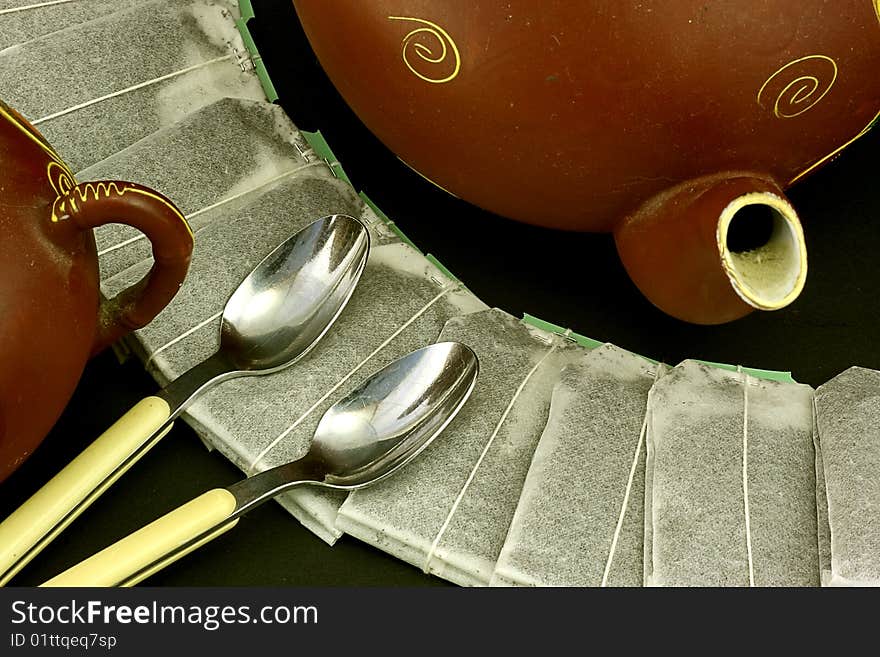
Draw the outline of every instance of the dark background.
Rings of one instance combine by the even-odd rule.
[[[650,305],[627,278],[609,235],[561,233],[520,224],[494,216],[444,194],[404,166],[359,123],[323,75],[299,27],[292,3],[254,0],[256,18],[249,23],[285,109],[302,130],[321,130],[357,189],[366,191],[423,251],[432,253],[488,304],[518,315],[526,312],[581,333],[672,364],[689,357],[792,372],[798,381],[817,386],[852,365],[880,368],[880,344],[877,339],[880,231],[879,128],[850,146],[836,160],[788,191],[804,225],[810,261],[807,285],[799,299],[785,310],[755,314],[722,327],[692,326],[667,317]],[[333,549],[311,535],[275,504],[267,504],[244,517],[235,529],[149,579],[150,585],[424,586],[445,583],[346,536]],[[208,489],[240,480],[242,474],[217,454],[208,453],[190,429],[181,424],[14,579],[14,583],[33,586]],[[24,466],[0,486],[0,518],[12,511],[138,400],[157,388],[138,362],[120,363],[108,352],[89,363],[76,393],[54,431]]]

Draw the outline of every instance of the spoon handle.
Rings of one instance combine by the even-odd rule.
[[[214,489],[205,493],[46,582],[41,586],[133,586],[235,526],[242,515],[286,490],[302,484],[319,484],[322,478],[315,460],[307,456],[296,461],[268,470],[236,483],[227,488]]]
[[[173,423],[168,421],[172,413],[168,403],[160,397],[152,396],[144,399],[133,407],[37,492],[0,524],[0,585],[5,584],[30,561],[142,456],[171,429]]]
[[[193,398],[211,386],[235,374],[227,358],[219,350],[168,384],[155,396],[147,397],[132,408],[0,525],[0,586],[4,585],[169,432],[174,420]]]
[[[132,586],[235,526],[240,518],[233,515],[236,509],[236,499],[227,489],[220,488],[209,491],[92,556],[42,584],[43,587],[87,587]]]

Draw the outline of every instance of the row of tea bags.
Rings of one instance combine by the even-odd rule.
[[[877,432],[846,449],[835,443],[835,458],[818,467],[814,442],[843,442],[826,424],[828,387],[841,388],[836,381],[818,390],[819,433],[814,423],[814,391],[808,386],[766,378],[766,373],[717,367],[689,359],[671,369],[609,344],[589,349],[520,322],[497,308],[449,320],[438,338],[468,343],[480,357],[481,375],[469,404],[418,461],[394,478],[349,495],[339,511],[339,528],[426,571],[462,585],[530,586],[816,586],[820,583],[878,583]],[[828,570],[823,576],[822,509],[831,529]],[[860,424],[845,417],[843,434],[850,440]],[[880,375],[874,374],[871,409],[876,406]],[[861,418],[866,426],[875,420],[868,413]]]
[[[423,255],[358,195],[334,161],[265,97],[236,27],[234,0],[75,0],[51,3],[0,0],[0,74],[4,99],[34,121],[84,181],[114,178],[144,183],[170,196],[184,212],[196,235],[191,271],[176,298],[156,319],[127,342],[162,386],[217,349],[222,307],[242,278],[278,243],[319,216],[342,213],[359,217],[370,229],[372,247],[366,270],[347,308],[319,345],[294,367],[272,375],[225,381],[197,400],[182,416],[205,441],[249,475],[301,457],[325,408],[391,361],[432,341],[460,340],[476,351],[482,369],[470,400],[437,441],[396,477],[351,494],[302,488],[278,500],[294,517],[329,544],[348,534],[461,586],[630,586],[880,584],[880,373],[856,367],[818,389],[766,378],[762,373],[686,361],[674,367],[534,321],[523,321],[482,302],[431,257]],[[151,265],[149,242],[131,228],[111,224],[96,231],[104,295],[111,296],[144,276]]]
[[[814,424],[814,392],[810,387],[688,361],[670,369],[608,344],[590,351],[553,343],[560,338],[525,327],[495,308],[449,321],[439,338],[462,340],[477,351],[485,372],[474,393],[473,405],[451,424],[440,443],[429,448],[423,460],[397,478],[350,495],[340,510],[338,525],[347,532],[413,564],[459,584],[593,586],[671,585],[676,586],[812,586],[820,584],[877,584],[880,553],[877,408],[880,395],[880,374],[856,369],[821,387],[816,396],[818,425]],[[834,450],[835,458],[823,461],[813,442]]]

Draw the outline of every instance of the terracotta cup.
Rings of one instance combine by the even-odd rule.
[[[124,334],[147,324],[172,299],[186,275],[193,246],[193,236],[181,212],[164,196],[141,185],[117,181],[77,184],[71,171],[39,132],[16,112],[0,101],[0,482],[30,455],[48,432],[71,397],[88,358]],[[101,300],[95,240],[91,229],[107,223],[125,223],[142,231],[153,244],[154,265],[148,274],[139,282],[110,300]]]
[[[506,217],[553,228],[614,233],[623,265],[647,297],[664,311],[687,321],[710,324],[734,320],[754,309],[779,309],[797,298],[806,278],[806,252],[798,216],[782,192],[867,131],[880,114],[880,0],[588,0],[474,0],[464,3],[441,0],[292,0],[311,45],[330,79],[363,122],[407,164],[454,195]]]

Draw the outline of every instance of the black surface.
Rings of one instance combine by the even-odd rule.
[[[358,122],[325,79],[301,33],[291,3],[254,1],[257,17],[250,25],[288,114],[301,129],[321,130],[357,188],[366,191],[422,250],[432,253],[486,302],[520,316],[524,311],[595,338],[671,363],[690,357],[793,372],[796,380],[817,386],[853,364],[880,369],[880,346],[876,340],[880,284],[876,258],[880,244],[880,178],[877,164],[880,153],[880,128],[849,147],[839,158],[791,190],[788,195],[802,217],[811,264],[805,291],[792,306],[773,313],[758,313],[722,327],[691,326],[665,316],[648,303],[626,277],[609,235],[559,233],[501,219],[448,196],[405,167]],[[444,583],[347,536],[332,549],[300,527],[278,505],[268,504],[245,517],[234,530],[150,579],[153,585],[431,585]],[[36,584],[205,490],[236,481],[242,475],[217,454],[208,454],[189,428],[180,425],[14,580],[14,584]],[[119,365],[109,353],[91,362],[62,420],[32,458],[0,487],[0,517],[11,511],[140,398],[156,388],[137,362]]]

